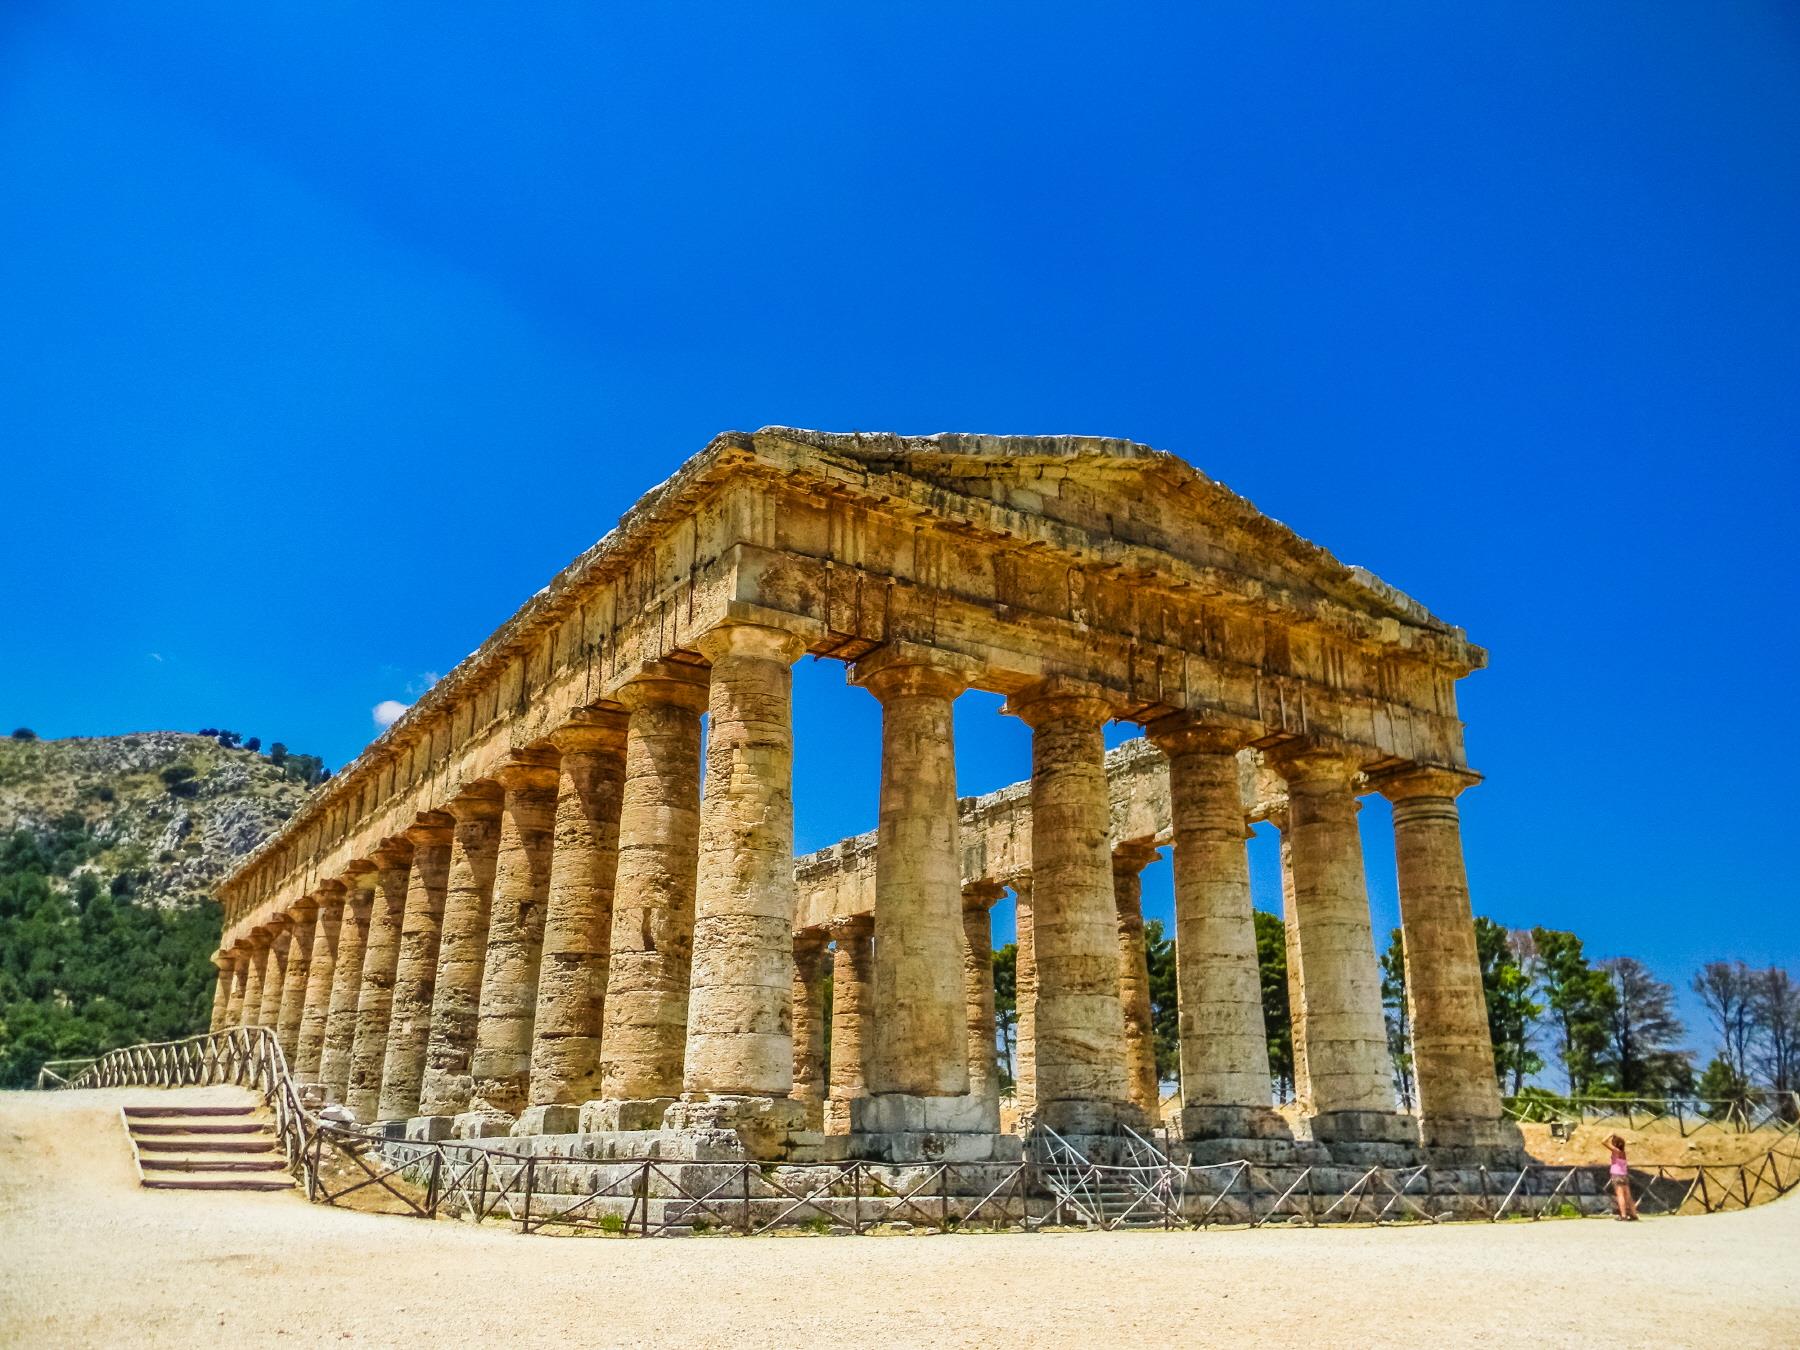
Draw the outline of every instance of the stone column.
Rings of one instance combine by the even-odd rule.
[[[570,1133],[578,1129],[580,1104],[601,1092],[600,1059],[623,784],[628,715],[622,708],[597,707],[581,711],[575,720],[549,738],[561,755],[554,836],[530,1071],[529,1107],[514,1133]]]
[[[833,925],[835,945],[832,970],[833,994],[830,1034],[829,1096],[824,1109],[825,1130],[829,1133],[848,1133],[850,1126],[851,1102],[867,1096],[866,1052],[872,1043],[865,1024],[871,1009],[874,972],[873,920],[867,916],[851,916]]]
[[[271,935],[267,929],[258,929],[250,934],[247,943],[246,972],[240,1012],[240,1024],[246,1026],[262,1026],[261,1013],[271,949]]]
[[[291,936],[291,920],[284,914],[273,923],[269,941],[268,953],[264,965],[263,982],[256,1024],[277,1035],[288,961]]]
[[[794,1085],[790,1095],[806,1107],[808,1128],[823,1129],[823,1106],[826,1094],[825,1071],[824,982],[826,949],[830,935],[823,929],[810,929],[795,936],[794,943],[794,967],[792,995]]]
[[[1152,724],[1147,733],[1169,758],[1183,1129],[1189,1139],[1248,1139],[1280,1136],[1286,1129],[1271,1105],[1271,1082],[1246,845],[1247,826],[1236,753],[1245,740],[1245,733],[1176,714]]]
[[[986,1103],[992,1130],[998,1130],[997,1105],[1000,1085],[997,1058],[995,992],[994,988],[991,907],[1006,889],[997,883],[977,882],[962,889],[962,931],[961,954],[966,1027],[966,1053],[971,1095]]]
[[[312,939],[317,911],[316,897],[309,895],[296,902],[289,912],[292,925],[277,1025],[277,1036],[290,1070],[296,1072],[300,1023],[303,1015],[310,966]]]
[[[1269,819],[1279,831],[1279,849],[1284,921],[1284,948],[1287,966],[1287,986],[1293,1066],[1294,1099],[1303,1116],[1311,1114],[1312,1091],[1306,1061],[1305,1001],[1303,997],[1293,875],[1292,855],[1288,813],[1284,807],[1270,813]]]
[[[405,891],[397,935],[391,927],[396,887],[386,866],[379,875],[371,913],[371,933],[364,963],[365,980],[352,1059],[351,1109],[366,1121],[365,1103],[373,1098],[372,1118],[398,1121],[417,1115],[434,1005],[443,915],[448,886],[455,822],[448,812],[421,812],[404,836],[412,851],[409,869],[398,879]],[[391,965],[393,971],[386,1000],[391,1010],[384,1019],[382,972]]]
[[[502,791],[497,784],[479,782],[453,801],[447,809],[455,821],[441,927],[429,1035],[419,1101],[420,1116],[454,1116],[467,1108],[473,1085],[470,1063],[476,1038],[499,840]],[[449,1128],[447,1123],[420,1124],[413,1132],[425,1134]]]
[[[1352,756],[1300,746],[1278,749],[1269,758],[1288,785],[1288,850],[1293,880],[1295,953],[1299,959],[1299,983],[1311,1099],[1313,1138],[1326,1142],[1417,1143],[1410,1120],[1397,1114],[1363,864],[1353,783],[1359,766]]]
[[[1029,872],[1016,875],[1011,881],[1016,906],[1015,1011],[1015,1104],[1021,1119],[1035,1116],[1037,1104],[1036,1081],[1036,1016],[1038,984],[1032,904],[1032,878]]]
[[[601,1100],[582,1107],[582,1131],[655,1129],[681,1090],[687,1023],[699,828],[701,720],[709,696],[706,671],[665,662],[624,686],[616,697],[629,711],[619,825],[619,840],[601,1047]]]
[[[318,1082],[346,890],[342,882],[328,881],[322,883],[317,893],[318,906],[314,921],[307,976],[298,1030],[296,1055],[293,1071],[298,1079]]]
[[[483,971],[480,982],[475,1045],[470,1059],[472,1084],[468,1109],[454,1131],[463,1138],[507,1133],[528,1101],[538,980],[556,824],[559,770],[554,750],[520,750],[494,775],[504,789]]]
[[[791,946],[796,900],[793,865],[791,665],[803,649],[801,638],[779,629],[733,622],[703,635],[696,644],[711,663],[707,764],[701,807],[693,957],[683,1097],[667,1118],[673,1127],[736,1127],[747,1149],[761,1157],[779,1149],[789,1131],[804,1122],[804,1110],[787,1098],[792,1086]]]
[[[1092,688],[1056,677],[1008,701],[1008,709],[1033,728],[1033,770],[1031,783],[1034,952],[1038,983],[1036,1013],[1036,1108],[1039,1121],[1063,1134],[1109,1133],[1118,1124],[1148,1125],[1130,1101],[1126,1074],[1125,1020],[1120,998],[1117,927],[1109,840],[1110,802],[1102,727],[1109,715],[1108,705]]]
[[[371,886],[376,865],[359,860],[347,869],[346,894],[342,913],[318,1076],[330,1101],[347,1104],[349,1083],[372,900]]]
[[[225,1020],[226,1027],[233,1027],[243,1024],[245,999],[251,962],[248,948],[241,944],[234,948],[229,960],[230,982]]]
[[[1477,778],[1471,773],[1415,767],[1381,776],[1376,786],[1392,802],[1407,989],[1423,1143],[1436,1148],[1518,1146],[1517,1130],[1503,1119],[1460,834],[1456,795]]]
[[[215,986],[209,1029],[213,1033],[217,1033],[227,1025],[231,991],[233,964],[232,959],[222,951],[214,954],[212,959],[216,969]]]
[[[1141,906],[1141,870],[1159,856],[1155,846],[1125,845],[1112,853],[1113,880],[1118,946],[1120,997],[1125,1025],[1125,1065],[1129,1098],[1152,1123],[1160,1119],[1160,1081],[1156,1066],[1154,1026],[1144,922]]]

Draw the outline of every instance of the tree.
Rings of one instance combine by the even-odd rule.
[[[1144,926],[1156,1068],[1159,1082],[1179,1081],[1180,1074],[1177,975],[1174,942],[1166,937],[1160,920],[1148,919]]]
[[[1708,962],[1691,982],[1720,1039],[1721,1055],[1738,1079],[1747,1081],[1750,1072],[1751,1044],[1755,1031],[1756,976],[1742,960]]]
[[[1666,1096],[1691,1090],[1693,1081],[1692,1052],[1676,1048],[1685,1031],[1674,1010],[1673,986],[1655,978],[1651,971],[1634,957],[1618,957],[1601,962],[1599,969],[1612,985],[1614,996],[1607,1010],[1607,1043],[1602,1060],[1622,1094]]]
[[[1741,1117],[1748,1108],[1748,1084],[1742,1075],[1724,1056],[1714,1056],[1699,1080],[1695,1093],[1701,1100],[1701,1111],[1710,1118],[1721,1118],[1734,1115]]]
[[[1295,1062],[1289,995],[1285,924],[1280,916],[1257,910],[1253,912],[1260,977],[1263,1013],[1273,1089],[1278,1100],[1285,1102],[1293,1099],[1296,1093]]]
[[[281,766],[286,763],[289,751],[283,742],[275,742],[270,747],[267,757],[272,765]]]
[[[1756,1066],[1770,1087],[1780,1093],[1791,1093],[1800,1088],[1800,988],[1783,968],[1772,967],[1754,974],[1753,1015],[1756,1051]],[[1787,1109],[1791,1119],[1791,1102]]]
[[[1381,986],[1388,1045],[1396,1091],[1404,1110],[1412,1110],[1415,1099],[1411,1042],[1411,1028],[1405,977],[1404,942],[1402,929],[1397,927],[1391,931],[1389,943],[1380,960]]]
[[[1017,1005],[1017,944],[1010,943],[992,952],[996,1021],[1001,1054],[1002,1087],[1012,1087],[1016,1081]]]
[[[261,748],[261,742],[259,737],[251,736],[244,741],[243,748],[252,752],[258,752]]]
[[[198,785],[195,781],[196,771],[193,766],[183,763],[176,763],[168,766],[161,770],[159,775],[169,793],[174,796],[191,798],[197,794]]]
[[[1593,1091],[1601,1071],[1601,1061],[1609,1042],[1609,1016],[1615,995],[1611,979],[1592,967],[1585,956],[1580,939],[1565,931],[1535,927],[1530,932],[1537,983],[1557,1035],[1557,1050],[1572,1096]]]
[[[1532,1047],[1532,1032],[1545,1007],[1533,998],[1532,983],[1521,958],[1521,949],[1529,946],[1528,934],[1513,934],[1494,921],[1476,915],[1474,925],[1497,1078],[1503,1091],[1515,1096],[1524,1090],[1526,1080],[1543,1068],[1543,1058]]]
[[[12,740],[27,742],[36,741],[38,737],[34,731],[26,727],[19,727],[12,731],[11,736]]]
[[[241,741],[241,736],[238,732],[220,729],[217,734],[217,741],[221,748],[230,749],[238,748]]]

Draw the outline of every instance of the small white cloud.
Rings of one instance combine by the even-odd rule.
[[[406,711],[409,705],[390,698],[379,703],[372,710],[373,720],[378,727],[385,729],[398,720]]]
[[[159,652],[151,652],[147,655],[153,660],[159,663],[163,663],[166,659]]]

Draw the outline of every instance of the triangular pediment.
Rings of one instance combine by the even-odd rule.
[[[1364,568],[1347,565],[1175,454],[1125,439],[1083,436],[1023,436],[958,433],[911,436],[883,433],[835,433],[767,426],[748,438],[754,444],[784,447],[858,465],[871,474],[894,475],[1090,533],[1102,551],[1163,553],[1192,567],[1232,574],[1291,593],[1310,593],[1363,614],[1462,636],[1459,630],[1432,615],[1428,609]]]

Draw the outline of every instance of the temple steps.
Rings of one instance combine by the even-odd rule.
[[[185,1190],[274,1191],[291,1190],[294,1185],[269,1125],[257,1117],[252,1107],[205,1105],[150,1105],[122,1107],[122,1114],[142,1186],[147,1189]]]

